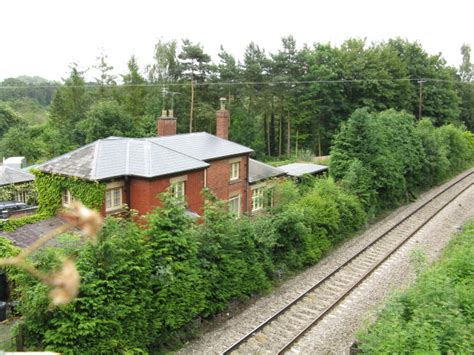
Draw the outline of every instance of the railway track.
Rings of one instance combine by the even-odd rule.
[[[282,354],[290,351],[294,344],[325,317],[348,295],[355,289],[406,242],[434,217],[466,190],[473,185],[473,177],[474,171],[470,171],[443,189],[383,233],[373,241],[321,280],[302,293],[287,305],[236,341],[222,353],[226,354]]]

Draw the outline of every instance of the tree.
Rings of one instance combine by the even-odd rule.
[[[68,150],[84,143],[84,134],[75,127],[81,120],[85,119],[86,112],[90,103],[90,98],[86,92],[84,76],[85,72],[79,70],[77,64],[72,63],[70,67],[70,76],[64,80],[64,84],[55,94],[50,109],[50,125],[60,132],[59,138],[64,142],[63,146]]]
[[[114,67],[107,63],[107,56],[103,51],[100,56],[96,58],[97,64],[93,67],[99,71],[99,77],[95,78],[96,82],[99,87],[98,95],[102,98],[112,96],[113,92],[107,90],[116,86],[116,76],[111,73]]]
[[[193,125],[195,93],[195,81],[200,82],[205,81],[209,72],[209,63],[211,60],[210,56],[206,54],[200,44],[194,44],[188,39],[183,39],[182,49],[178,57],[180,60],[180,64],[184,78],[189,80],[191,84],[190,115],[189,113],[189,132],[193,132]]]
[[[47,157],[47,144],[42,139],[42,126],[27,126],[23,124],[11,128],[3,137],[0,141],[0,154],[5,157],[14,156],[24,156],[30,164],[43,158]]]
[[[100,101],[92,105],[86,114],[86,118],[79,123],[78,122],[77,128],[83,132],[85,139],[85,143],[89,143],[95,140],[108,137],[109,136],[134,136],[141,133],[139,127],[134,127],[129,115],[122,109],[116,101],[108,100]]]
[[[474,130],[474,87],[473,80],[474,70],[474,66],[471,62],[471,56],[470,58],[471,49],[469,45],[465,44],[461,47],[462,63],[459,69],[459,74],[461,81],[459,85],[459,91],[461,99],[461,108],[460,119],[470,130]]]
[[[20,115],[16,112],[7,104],[0,102],[0,138],[2,138],[9,129],[20,124],[21,120],[21,119]]]
[[[128,71],[126,74],[121,75],[124,85],[121,91],[120,100],[125,111],[131,115],[134,119],[136,121],[145,114],[146,83],[147,83],[144,77],[140,73],[139,65],[135,56],[132,56],[127,63]]]

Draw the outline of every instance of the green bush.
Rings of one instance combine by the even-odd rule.
[[[159,196],[164,206],[153,211],[147,216],[147,228],[145,232],[148,237],[152,258],[153,278],[152,282],[153,298],[154,330],[161,342],[165,341],[172,332],[187,324],[204,310],[208,289],[197,259],[198,245],[195,235],[191,232],[192,220],[186,214],[185,204],[166,193]]]
[[[27,224],[35,223],[46,219],[50,217],[50,216],[44,213],[38,213],[34,214],[17,218],[11,218],[7,220],[0,220],[0,230],[6,232],[12,232],[21,227]]]
[[[461,129],[451,125],[435,128],[427,118],[416,123],[413,115],[391,109],[378,113],[371,113],[365,108],[356,110],[342,127],[340,132],[335,138],[331,151],[330,172],[333,177],[361,199],[367,212],[373,215],[385,209],[393,207],[413,198],[416,191],[436,184],[466,168],[474,159],[474,153],[470,145],[470,135]]]
[[[449,353],[470,354],[474,353],[474,300],[472,296],[474,288],[474,245],[472,241],[474,237],[474,222],[470,222],[465,228],[463,233],[455,237],[445,252],[440,262],[433,266],[419,277],[414,287],[392,299],[381,313],[377,322],[361,333],[358,338],[361,344],[361,348],[364,353]]]
[[[62,308],[50,308],[46,288],[42,284],[31,281],[25,291],[21,307],[21,311],[25,317],[25,339],[30,346],[68,353],[119,353],[134,349],[147,349],[151,342],[153,333],[151,307],[152,299],[150,283],[151,277],[151,266],[150,255],[139,227],[131,223],[109,219],[100,233],[96,244],[88,243],[79,251],[76,262],[81,278],[80,293],[74,301]],[[50,251],[48,256],[43,254],[37,264],[44,268],[48,265],[55,266]]]

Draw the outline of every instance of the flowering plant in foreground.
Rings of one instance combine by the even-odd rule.
[[[61,215],[68,223],[57,228],[42,237],[25,249],[18,255],[14,257],[4,258],[0,258],[0,266],[14,266],[22,269],[38,279],[43,283],[51,288],[49,296],[53,305],[58,306],[66,304],[76,297],[79,291],[80,281],[80,276],[73,261],[69,259],[65,259],[61,269],[55,272],[45,273],[38,269],[28,261],[28,256],[41,247],[50,240],[73,227],[79,228],[84,236],[88,238],[94,238],[101,227],[103,220],[98,212],[87,208],[79,202],[74,202],[65,209]]]

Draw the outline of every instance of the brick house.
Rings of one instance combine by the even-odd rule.
[[[144,138],[132,138],[112,137],[98,140],[40,165],[36,168],[43,172],[74,177],[91,181],[98,181],[106,183],[106,188],[102,210],[103,215],[120,212],[124,203],[142,215],[150,211],[160,203],[156,196],[169,188],[178,197],[186,201],[190,211],[201,214],[203,210],[202,189],[207,187],[219,198],[228,202],[229,210],[239,215],[262,207],[257,193],[261,193],[262,181],[271,177],[284,175],[284,172],[248,158],[254,150],[228,140],[228,133],[230,116],[221,100],[221,107],[216,114],[216,136],[203,132],[184,134],[176,134],[176,120],[171,112],[164,111],[157,121],[158,137]],[[69,203],[74,197],[67,189],[62,192],[63,205]]]

